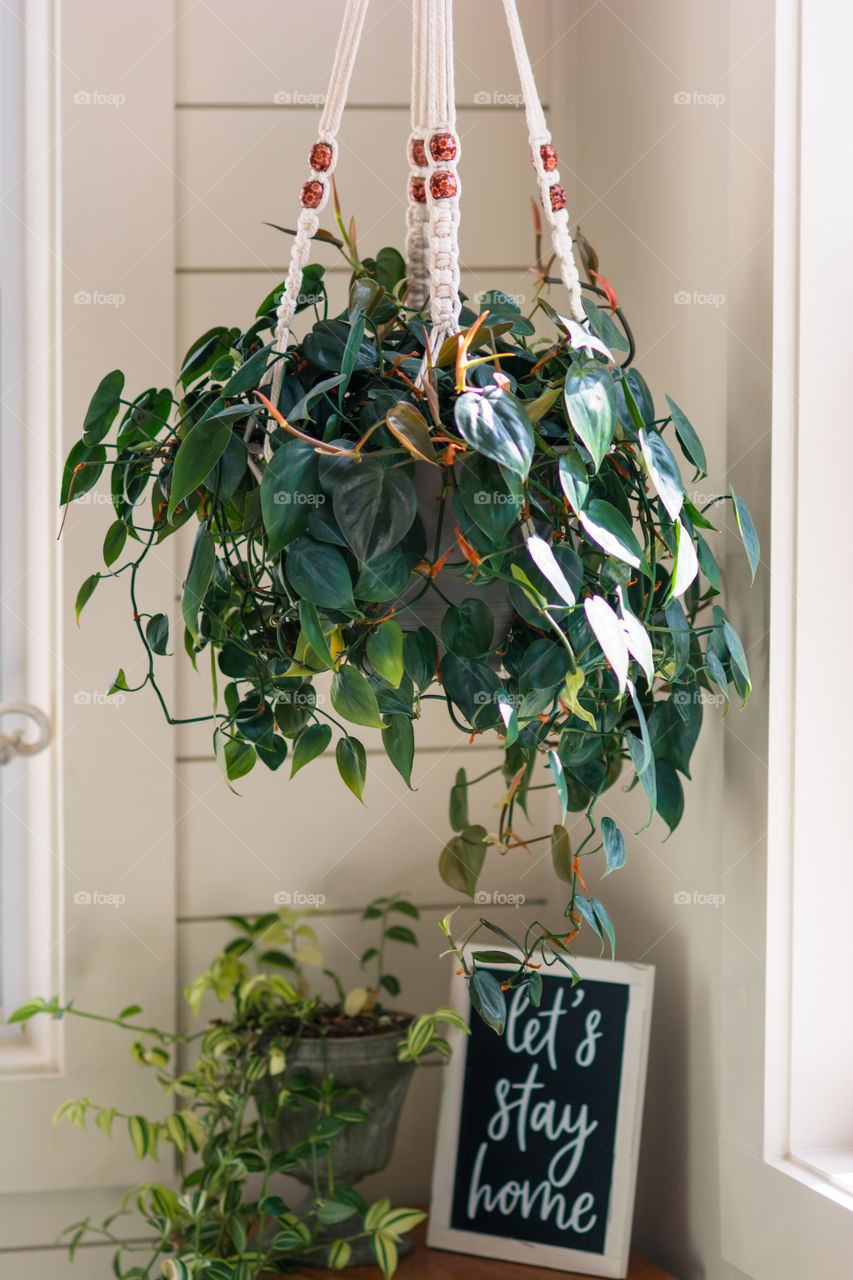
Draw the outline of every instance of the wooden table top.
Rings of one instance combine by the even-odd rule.
[[[558,1272],[551,1268],[542,1268],[428,1248],[425,1243],[426,1223],[422,1224],[411,1233],[415,1241],[415,1251],[400,1261],[394,1280],[497,1280],[556,1280],[557,1275],[565,1275],[571,1280],[598,1280],[578,1273]],[[375,1280],[380,1275],[377,1266],[347,1268],[343,1272],[317,1268],[306,1268],[298,1274],[309,1280]],[[671,1275],[632,1252],[627,1280],[676,1280]]]

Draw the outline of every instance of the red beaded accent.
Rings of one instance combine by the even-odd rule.
[[[425,147],[424,140],[416,137],[410,140],[409,147],[409,160],[412,165],[420,167],[426,167],[428,162]]]
[[[567,197],[564,189],[560,184],[555,184],[550,187],[550,203],[553,211],[560,211],[565,209],[567,204]]]
[[[455,177],[452,173],[445,171],[439,171],[432,174],[430,178],[430,193],[435,200],[453,198],[457,193],[457,182]]]
[[[436,133],[431,136],[429,145],[432,158],[437,162],[446,162],[454,160],[457,155],[457,141],[452,133]]]
[[[422,177],[411,177],[409,183],[409,196],[411,200],[417,203],[426,203],[426,190],[425,179]]]
[[[540,156],[543,168],[546,172],[550,172],[556,169],[558,161],[556,149],[551,144],[544,144],[539,147]]]
[[[312,146],[309,157],[309,166],[313,171],[325,172],[330,168],[333,157],[333,150],[330,144],[323,142],[317,142]]]
[[[303,207],[307,209],[314,209],[318,208],[322,201],[324,194],[324,185],[321,181],[312,180],[303,184],[300,193],[300,202]]]

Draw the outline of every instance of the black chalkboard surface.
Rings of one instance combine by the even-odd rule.
[[[506,1031],[501,1038],[468,1007],[464,979],[454,979],[453,1001],[468,1018],[470,1037],[458,1033],[444,1085],[428,1239],[431,1246],[614,1277],[627,1274],[654,969],[602,961],[578,961],[581,979],[573,989],[569,973],[557,967],[542,973],[543,989],[538,1009],[521,992],[510,996]],[[502,980],[509,968],[490,964],[495,977]]]

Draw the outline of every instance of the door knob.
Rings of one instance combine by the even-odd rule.
[[[0,765],[8,764],[17,757],[34,755],[42,751],[49,745],[52,735],[52,726],[49,718],[42,710],[31,704],[25,702],[0,704],[0,718],[11,715],[28,717],[34,722],[38,732],[34,739],[28,739],[26,729],[18,728],[7,734],[0,731]]]

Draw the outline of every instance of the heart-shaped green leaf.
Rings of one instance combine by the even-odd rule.
[[[301,597],[320,607],[335,609],[353,610],[352,580],[343,553],[330,545],[317,542],[308,536],[304,536],[289,545],[285,554],[285,569],[287,577],[295,592]]]
[[[384,728],[384,722],[380,714],[376,696],[368,681],[357,669],[349,665],[343,665],[334,675],[331,687],[331,698],[334,709],[346,720],[369,727]]]
[[[365,563],[396,547],[411,527],[417,511],[417,501],[412,481],[401,470],[384,468],[377,460],[366,459],[361,465],[348,470],[334,486],[333,495],[334,514],[341,531],[360,562]]]
[[[458,397],[454,411],[455,422],[461,436],[477,452],[504,466],[525,481],[533,458],[534,438],[532,426],[522,405],[512,394],[495,385],[480,391],[469,391]]]
[[[597,472],[612,442],[616,421],[616,399],[612,377],[608,370],[596,362],[567,374],[565,383],[564,396],[566,408],[570,423],[592,457]]]

